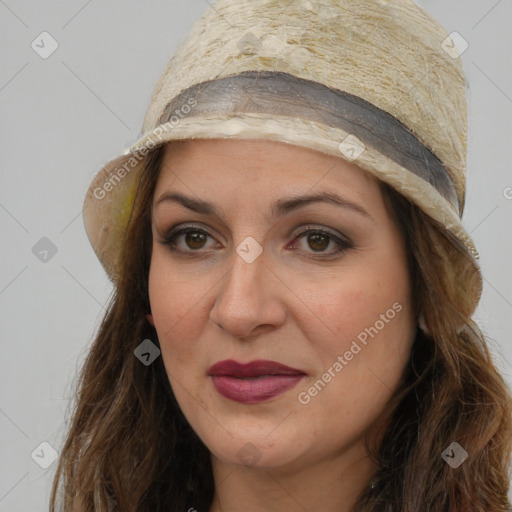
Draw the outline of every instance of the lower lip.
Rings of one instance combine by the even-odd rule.
[[[247,378],[245,379],[227,376],[212,376],[213,384],[220,395],[231,400],[242,403],[257,403],[265,401],[277,396],[294,387],[305,375],[267,375],[256,378]]]

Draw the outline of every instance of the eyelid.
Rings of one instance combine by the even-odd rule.
[[[180,231],[187,229],[197,229],[197,231],[201,231],[206,233],[213,238],[214,238],[209,231],[210,230],[214,229],[209,227],[205,228],[193,223],[189,224],[190,223],[180,223],[166,231],[165,232],[165,238],[169,238]]]
[[[294,235],[295,238],[308,231],[321,231],[341,239],[343,242],[352,243],[349,237],[332,228],[316,224],[307,223],[296,226],[286,235],[288,239]],[[212,234],[207,230],[214,229],[209,227],[205,228],[194,223],[184,223],[182,224],[178,224],[165,232],[165,238],[169,238],[178,232],[185,229],[195,229],[206,233],[213,238]]]
[[[305,224],[293,229],[291,233],[295,233],[295,238],[309,231],[317,231],[321,232],[326,233],[334,238],[340,239],[343,243],[344,242],[348,244],[353,244],[349,237],[338,231],[333,229],[326,226],[320,226],[316,224]]]

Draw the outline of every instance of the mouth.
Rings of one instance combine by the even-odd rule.
[[[307,374],[301,370],[284,365],[273,361],[259,360],[244,364],[233,360],[224,360],[215,364],[208,370],[208,374],[212,379],[216,391],[225,398],[241,403],[260,403],[281,394],[295,386]]]

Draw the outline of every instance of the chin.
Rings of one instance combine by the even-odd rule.
[[[203,429],[194,429],[213,455],[224,462],[232,465],[260,468],[276,468],[291,465],[306,455],[303,451],[307,448],[302,435],[294,430],[295,425],[289,425],[285,431],[278,432],[280,428],[275,429],[284,419],[280,416],[272,421],[256,420],[252,417],[245,420],[237,419],[235,424],[219,421],[224,427],[217,425],[214,431],[210,425]]]
[[[300,454],[293,450],[298,446],[296,442],[274,441],[270,441],[264,437],[260,438],[246,436],[242,436],[238,438],[229,438],[228,442],[219,446],[211,446],[210,451],[214,456],[226,463],[245,467],[266,469],[283,467],[294,463],[300,455]]]

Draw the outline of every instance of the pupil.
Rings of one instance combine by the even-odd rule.
[[[320,251],[324,249],[328,246],[329,241],[327,236],[322,234],[313,234],[308,237],[308,238],[310,242],[313,240],[313,245],[310,243],[310,247],[311,245],[312,249],[316,251]],[[314,246],[315,244],[317,247],[316,249]],[[317,248],[319,244],[320,248]],[[322,243],[322,239],[323,241],[325,243]]]
[[[199,248],[202,246],[201,242],[205,243],[204,242],[204,234],[195,232],[190,232],[186,234],[186,242],[190,247],[195,248]]]

